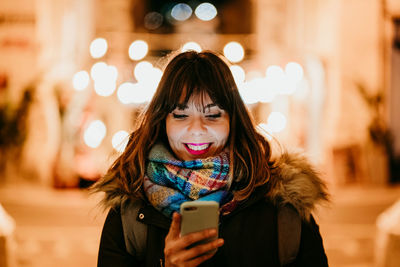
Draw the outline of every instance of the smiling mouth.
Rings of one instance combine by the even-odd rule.
[[[184,143],[185,147],[190,154],[195,155],[199,155],[207,153],[212,143]]]

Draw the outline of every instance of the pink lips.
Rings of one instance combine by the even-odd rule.
[[[187,143],[186,142],[185,147],[190,154],[195,155],[201,155],[207,153],[210,147],[211,147],[211,143]],[[199,146],[203,145],[208,144],[210,145],[205,149],[201,150],[193,150],[188,147],[188,144],[194,146]]]

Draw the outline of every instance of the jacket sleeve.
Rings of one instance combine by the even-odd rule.
[[[321,267],[328,266],[328,262],[323,245],[323,241],[319,231],[319,227],[316,223],[312,215],[309,222],[302,221],[301,238],[299,252],[296,261],[296,266]]]
[[[107,267],[111,266],[116,267],[140,266],[140,264],[135,260],[133,256],[128,253],[126,249],[123,232],[120,209],[116,208],[110,210],[106,218],[103,228],[101,236],[99,251],[98,256],[98,267]]]

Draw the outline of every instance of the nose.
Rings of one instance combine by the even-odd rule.
[[[201,118],[193,118],[190,123],[188,129],[188,131],[191,135],[198,136],[205,134],[207,131],[207,130],[206,126]]]

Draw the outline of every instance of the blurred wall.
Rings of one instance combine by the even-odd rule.
[[[305,148],[315,162],[323,166],[332,182],[343,182],[347,166],[342,170],[336,166],[346,164],[347,157],[351,157],[356,169],[352,174],[364,177],[365,182],[384,183],[388,180],[385,168],[385,154],[369,142],[368,127],[373,116],[358,90],[357,84],[362,84],[370,95],[387,89],[390,77],[386,49],[392,37],[383,9],[398,10],[398,1],[361,0],[253,0],[248,3],[254,8],[252,23],[254,31],[248,34],[236,35],[251,52],[251,64],[262,70],[272,64],[283,65],[290,61],[300,61],[305,68],[310,90],[304,94],[300,100],[291,100],[281,105],[292,114],[287,131],[280,136],[285,143]],[[120,0],[116,1],[76,0],[3,0],[0,4],[0,15],[3,19],[0,25],[0,74],[7,74],[10,99],[16,102],[27,84],[32,83],[38,87],[30,115],[30,131],[24,150],[24,156],[21,162],[28,175],[45,184],[51,184],[54,166],[62,133],[60,117],[60,101],[69,101],[74,95],[71,85],[72,75],[77,71],[90,68],[94,61],[89,58],[88,48],[91,40],[97,37],[110,38],[110,54],[106,55],[109,62],[122,67],[124,75],[132,75],[131,63],[124,54],[130,42],[135,39],[146,38],[152,42],[157,49],[179,47],[178,43],[188,39],[188,32],[172,34],[166,38],[155,35],[134,32],[135,26],[131,11],[141,6],[139,1]],[[222,34],[217,38],[213,35],[202,35],[205,43],[219,47],[234,35]],[[108,116],[107,107],[113,100],[93,102],[91,107]],[[258,109],[260,120],[265,120],[266,112],[272,108],[265,106]],[[375,172],[367,166],[380,161]],[[123,110],[116,114],[128,114]]]

